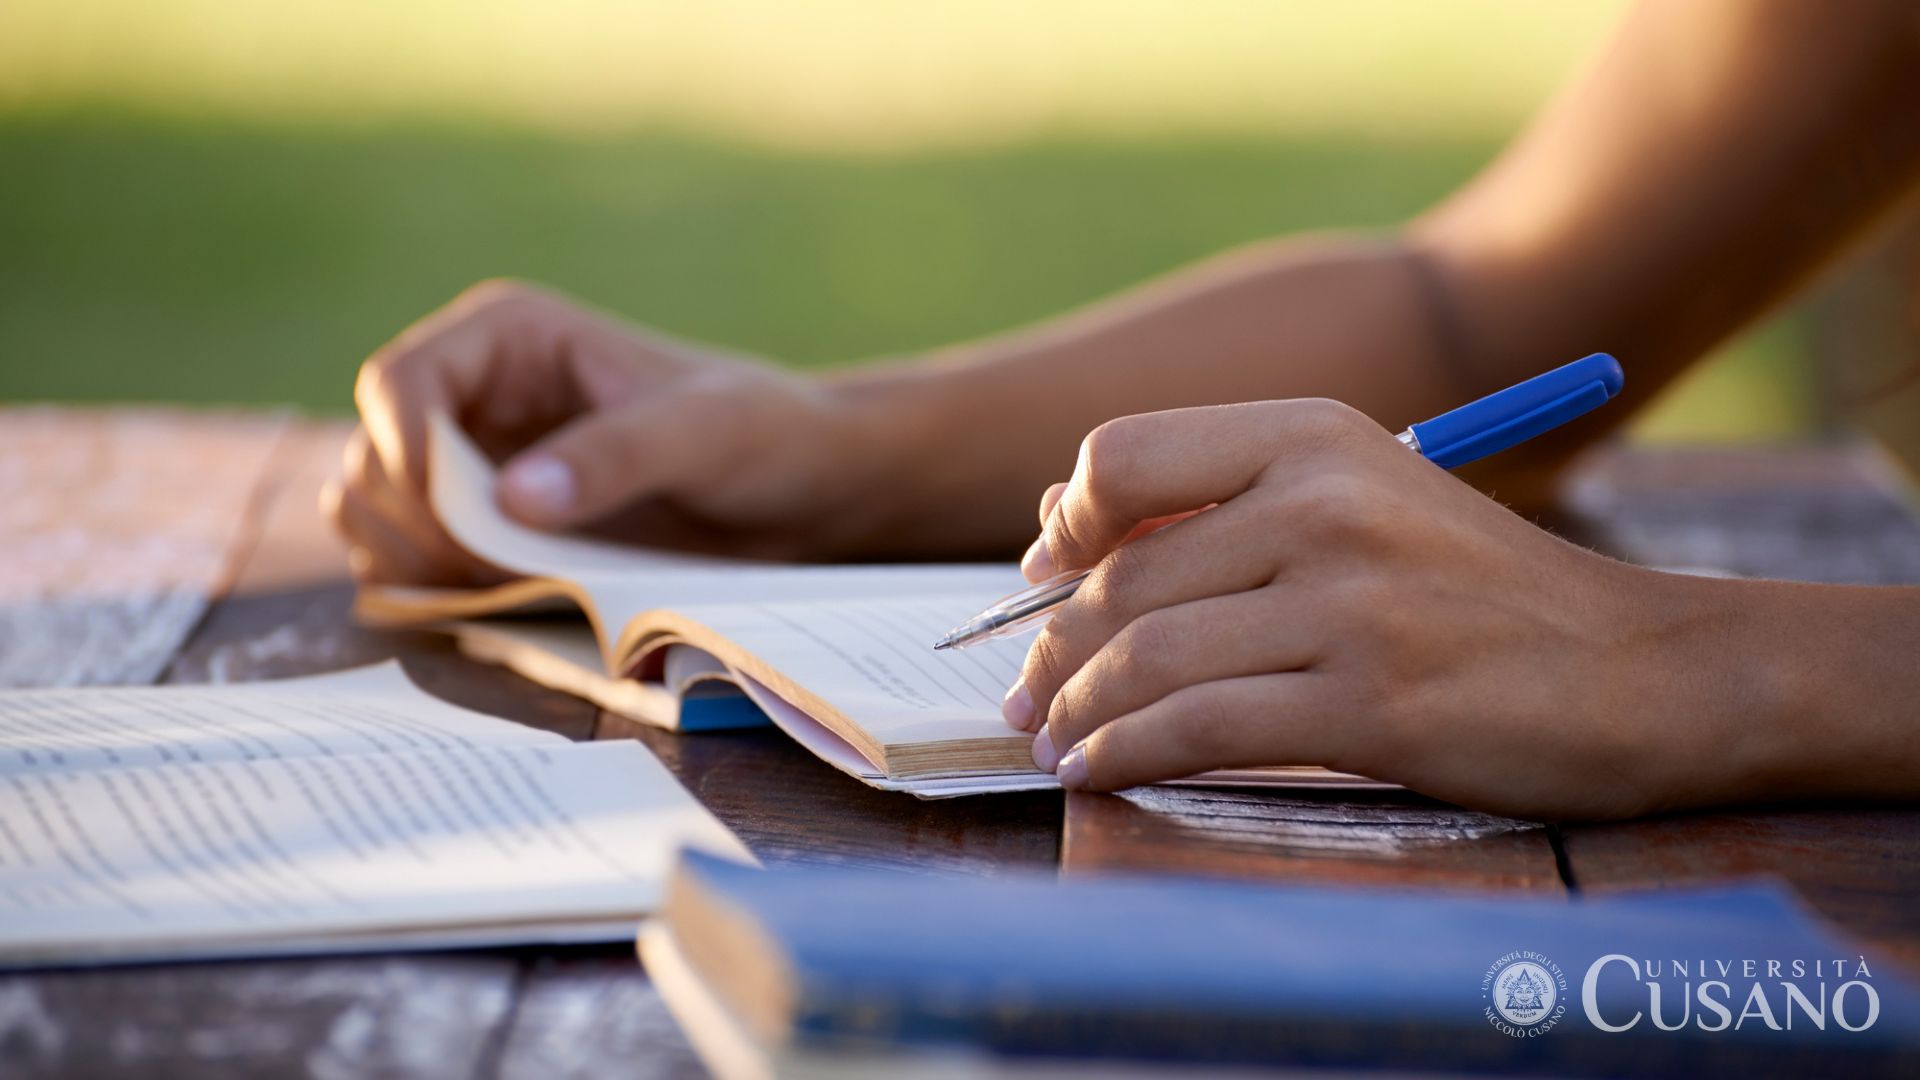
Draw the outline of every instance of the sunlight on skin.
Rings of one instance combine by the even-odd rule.
[[[188,113],[359,121],[426,115],[588,130],[668,126],[785,145],[874,150],[1001,142],[1061,132],[1119,135],[1338,132],[1380,136],[1500,135],[1521,122],[1614,20],[1620,0],[1469,0],[1437,6],[1424,0],[1374,0],[1341,6],[1244,0],[1165,0],[890,4],[832,0],[809,4],[515,0],[342,5],[321,2],[255,3],[245,0],[15,0],[0,6],[0,113],[103,104]]]

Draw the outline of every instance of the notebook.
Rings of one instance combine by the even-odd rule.
[[[944,879],[824,867],[758,870],[691,853],[675,869],[661,914],[642,928],[640,950],[651,980],[716,1076],[1089,1075],[1348,1069],[1390,1074],[1906,1076],[1920,1049],[1920,997],[1891,963],[1831,934],[1778,885],[1752,884],[1579,899],[1323,888],[1176,877],[1067,879],[1041,873],[985,879]]]
[[[458,708],[422,692],[392,662],[319,677],[228,685],[0,691],[0,967],[369,949],[507,945],[630,939],[637,918],[656,907],[673,853],[685,843],[750,863],[751,855],[644,748],[630,741],[577,744],[557,735]]]
[[[1004,565],[803,566],[747,562],[665,552],[534,530],[507,518],[494,503],[493,466],[451,421],[435,417],[430,428],[430,497],[434,511],[454,540],[483,561],[516,576],[505,585],[473,590],[365,586],[356,598],[356,615],[372,625],[437,627],[453,632],[467,651],[645,722],[685,731],[774,723],[838,768],[874,786],[932,797],[1058,786],[1031,763],[1029,734],[1009,730],[1000,719],[1001,697],[1020,671],[1027,642],[1019,638],[935,653],[930,644],[956,622],[1024,584],[1015,568]],[[1209,775],[1208,781],[1369,785],[1369,781],[1316,768],[1285,767]],[[572,613],[576,622],[488,619],[484,616]]]

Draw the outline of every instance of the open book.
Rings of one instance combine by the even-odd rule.
[[[1021,668],[1027,642],[1015,639],[937,653],[929,646],[954,623],[1024,585],[1016,569],[1001,565],[793,566],[682,555],[541,532],[511,521],[495,505],[493,467],[451,421],[435,417],[430,448],[430,496],[434,511],[452,538],[481,560],[519,577],[503,585],[474,591],[368,586],[355,601],[358,617],[374,625],[437,625],[457,633],[467,651],[646,722],[686,730],[772,722],[837,767],[874,786],[932,797],[1056,786],[1030,759],[1031,735],[1009,730],[1000,719],[1000,699]],[[1248,770],[1231,777],[1256,782],[1365,783],[1320,769]],[[556,606],[585,614],[583,624],[474,619],[509,612],[552,611]]]
[[[752,857],[644,748],[630,741],[576,744],[561,736],[460,709],[418,690],[392,662],[326,676],[235,685],[31,690],[0,692],[0,966],[354,949],[417,948],[629,939],[637,918],[656,908],[673,854],[685,842],[740,861]]]

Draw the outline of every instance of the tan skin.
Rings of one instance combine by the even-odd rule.
[[[645,542],[799,559],[993,555],[1031,540],[1033,494],[1046,489],[1027,572],[1096,566],[1088,585],[1036,639],[1006,712],[1067,786],[1107,790],[1224,766],[1314,762],[1388,779],[1465,805],[1538,818],[1605,818],[1728,801],[1822,795],[1920,797],[1920,591],[1694,579],[1628,567],[1566,544],[1395,444],[1386,432],[1598,348],[1627,364],[1625,400],[1468,476],[1509,503],[1538,501],[1567,455],[1620,421],[1705,351],[1800,286],[1920,187],[1920,7],[1898,0],[1809,5],[1795,0],[1649,0],[1631,13],[1606,49],[1489,169],[1396,236],[1288,238],[1228,254],[1079,313],[1008,337],[813,378],[623,323],[561,297],[509,282],[477,286],[370,357],[355,390],[364,424],[329,501],[363,580],[464,584],[489,576],[445,538],[423,501],[425,416],[445,409],[506,463],[499,498],[509,513],[547,529],[590,526]]]

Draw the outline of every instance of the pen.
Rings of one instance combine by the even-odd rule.
[[[1408,428],[1395,436],[1399,442],[1443,468],[1454,468],[1519,444],[1593,410],[1618,393],[1625,379],[1619,363],[1609,354],[1595,353]],[[1036,628],[1075,592],[1081,581],[1091,572],[1091,568],[1065,572],[1007,597],[952,630],[932,646],[936,650],[960,648]]]

